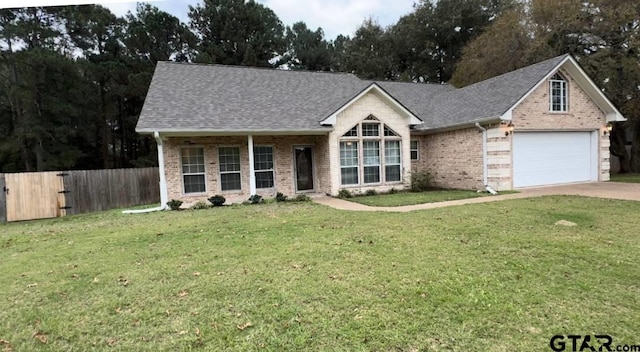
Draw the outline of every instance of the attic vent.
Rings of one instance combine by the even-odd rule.
[[[371,115],[370,115],[364,120],[371,121],[379,121],[375,116]]]

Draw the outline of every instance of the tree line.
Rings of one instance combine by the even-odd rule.
[[[326,39],[322,28],[311,29],[302,21],[286,27],[271,9],[252,0],[205,0],[188,11],[188,23],[149,4],[138,4],[135,12],[119,17],[100,5],[0,9],[0,172],[89,169],[147,166],[156,164],[155,142],[148,136],[139,136],[134,130],[157,61],[209,63],[320,71],[349,72],[366,79],[438,83],[450,82],[459,87],[545,59],[568,52],[576,56],[587,72],[631,121],[616,125],[612,135],[612,153],[621,157],[624,170],[640,171],[640,110],[638,88],[640,84],[638,24],[640,5],[614,0],[569,0],[561,2],[549,0],[420,0],[411,12],[386,28],[367,18],[352,36],[339,35],[334,39]],[[625,154],[625,129],[635,127],[631,156]]]

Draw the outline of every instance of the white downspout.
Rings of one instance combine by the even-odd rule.
[[[158,161],[159,165],[159,176],[160,180],[159,184],[160,192],[160,205],[161,206],[147,209],[133,210],[128,210],[122,212],[125,214],[132,214],[145,213],[163,210],[167,209],[168,196],[167,185],[166,181],[165,168],[163,148],[163,143],[159,133],[157,131],[153,133],[157,144]]]
[[[482,145],[483,167],[483,181],[485,188],[489,187],[488,182],[488,176],[487,153],[487,129],[483,127],[477,122],[476,121],[475,125],[482,133]]]
[[[254,150],[253,137],[252,135],[248,135],[248,151],[249,159],[250,181],[250,194],[251,196],[256,194],[256,181],[255,177],[254,158]]]

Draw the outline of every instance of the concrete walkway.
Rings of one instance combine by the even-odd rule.
[[[429,209],[460,205],[492,202],[511,199],[516,199],[545,196],[550,195],[572,195],[625,200],[640,201],[640,184],[608,182],[599,182],[595,183],[587,183],[531,188],[518,189],[519,193],[458,200],[442,202],[411,205],[395,207],[373,207],[336,198],[326,196],[318,197],[313,199],[316,203],[328,206],[336,209],[354,211],[408,212],[418,210]]]

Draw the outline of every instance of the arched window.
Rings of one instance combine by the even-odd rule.
[[[556,73],[550,80],[550,111],[555,112],[568,112],[568,87],[567,82],[564,78],[560,73]]]
[[[401,167],[401,137],[388,126],[377,119],[372,114],[353,127],[340,138],[340,151],[341,185],[363,185],[402,182]]]

